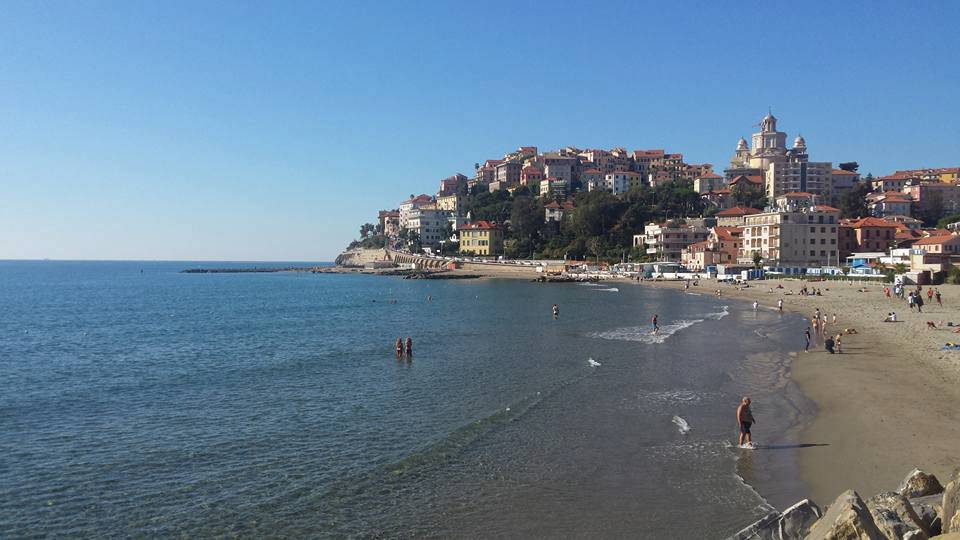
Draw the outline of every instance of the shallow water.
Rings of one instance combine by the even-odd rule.
[[[0,456],[0,536],[263,535],[310,536],[448,536],[630,537],[659,534],[680,538],[722,538],[765,512],[768,503],[782,508],[805,494],[796,477],[796,428],[811,409],[785,377],[786,355],[773,351],[795,347],[797,319],[716,299],[626,284],[598,287],[499,280],[441,282],[352,275],[266,274],[179,274],[188,263],[0,262],[0,366],[5,376],[0,382]],[[744,392],[753,396],[758,440],[775,448],[743,451],[732,448],[737,400]],[[396,361],[392,345],[398,335],[414,337],[413,361]],[[660,333],[649,333],[651,314],[659,313]],[[550,317],[553,303],[560,305],[560,319]]]

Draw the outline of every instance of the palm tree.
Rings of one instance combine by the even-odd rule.
[[[760,252],[759,251],[755,251],[753,252],[753,256],[752,258],[755,269],[759,269],[763,260],[763,258]]]

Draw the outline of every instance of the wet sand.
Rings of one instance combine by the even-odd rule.
[[[865,496],[894,488],[913,467],[926,469],[946,481],[960,464],[960,351],[941,351],[945,342],[960,342],[960,334],[951,332],[952,328],[927,329],[927,320],[941,326],[949,320],[960,325],[960,286],[940,286],[945,306],[925,304],[923,314],[909,311],[905,300],[884,297],[882,286],[821,282],[808,284],[821,289],[824,296],[799,296],[801,281],[758,281],[740,292],[732,285],[720,285],[723,297],[760,302],[760,309],[776,309],[777,298],[784,298],[784,309],[811,318],[818,306],[830,319],[835,312],[839,322],[826,328],[833,335],[846,328],[856,328],[857,335],[843,335],[843,354],[832,355],[823,349],[822,339],[814,342],[809,353],[803,353],[803,328],[796,328],[796,351],[790,375],[817,407],[816,417],[802,432],[802,443],[828,446],[811,446],[800,453],[800,477],[810,487],[810,496],[821,505],[829,504],[842,491],[853,488]],[[694,291],[708,295],[718,287],[714,281],[704,281]],[[881,323],[889,311],[896,311],[901,323]],[[660,286],[682,288],[681,282],[644,282]],[[769,292],[780,283],[785,287]]]

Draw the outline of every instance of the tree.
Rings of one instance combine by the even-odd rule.
[[[364,223],[360,228],[360,237],[365,238],[375,232],[377,228],[376,226],[370,223]]]
[[[930,195],[925,208],[921,216],[926,226],[934,226],[944,214],[944,206],[942,194],[938,192],[932,192]]]
[[[763,258],[760,252],[758,251],[754,251],[753,254],[752,258],[754,266],[755,269],[759,269],[763,260]]]
[[[761,189],[747,187],[741,182],[736,185],[732,190],[732,195],[735,202],[738,206],[761,209],[767,206],[767,198]]]
[[[893,267],[895,274],[900,275],[905,274],[907,270],[907,266],[903,263],[897,263],[893,265]]]
[[[938,220],[936,227],[939,228],[946,228],[950,224],[960,222],[960,213],[955,213],[953,214],[949,214]]]
[[[859,168],[858,162],[844,162],[838,164],[838,168],[845,171],[852,172],[857,172]]]
[[[587,240],[587,245],[589,249],[595,256],[597,260],[597,264],[599,265],[599,258],[604,245],[602,238],[597,236],[591,238]]]
[[[854,219],[868,216],[869,212],[866,197],[871,192],[872,188],[870,182],[865,181],[861,181],[841,197],[840,205],[841,217]]]

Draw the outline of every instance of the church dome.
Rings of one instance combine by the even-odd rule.
[[[806,146],[805,139],[800,135],[798,135],[795,139],[794,144],[794,148],[806,148]]]
[[[742,137],[738,140],[737,147],[737,151],[747,150],[748,148],[746,140]]]
[[[777,119],[768,110],[768,114],[761,120],[760,124],[762,132],[771,132],[776,131],[776,125]]]

